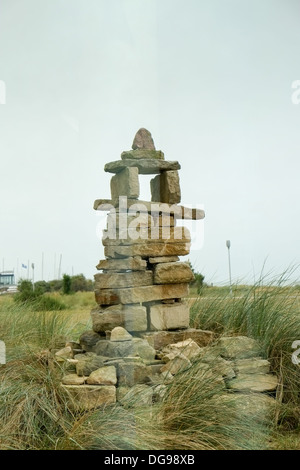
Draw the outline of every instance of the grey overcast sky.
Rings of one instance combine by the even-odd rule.
[[[99,233],[100,214],[93,210],[94,199],[110,197],[109,183],[111,175],[103,171],[104,163],[120,158],[121,151],[130,149],[135,132],[142,126],[151,131],[156,147],[164,152],[166,160],[179,160],[183,204],[203,205],[206,212],[203,247],[196,241],[189,256],[196,270],[203,273],[207,282],[219,283],[228,282],[227,238],[231,240],[232,279],[251,283],[266,262],[265,270],[280,273],[290,265],[299,263],[300,145],[300,99],[292,101],[292,83],[300,79],[300,0],[0,0],[0,81],[6,85],[6,104],[0,104],[0,194],[1,200],[0,263],[26,277],[26,271],[20,265],[35,262],[35,280],[42,278],[41,261],[44,252],[44,280],[57,277],[60,254],[62,258],[61,273],[82,273],[91,278],[96,271],[95,266],[103,254]],[[142,198],[149,197],[148,181],[142,184]]]

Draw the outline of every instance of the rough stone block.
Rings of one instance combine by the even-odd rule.
[[[92,310],[91,314],[93,325],[93,330],[99,333],[103,333],[108,330],[111,330],[120,325],[130,332],[137,331],[143,331],[147,330],[147,316],[146,307],[138,304],[125,306],[120,304],[118,305],[109,307],[105,309],[96,309]]]
[[[254,358],[235,360],[233,366],[234,370],[239,374],[257,374],[259,373],[266,374],[270,372],[270,361],[259,358],[255,358],[254,356]]]
[[[96,302],[100,305],[127,304],[132,304],[144,302],[149,302],[157,300],[166,299],[182,298],[187,296],[189,292],[189,288],[188,284],[167,284],[163,285],[144,286],[120,289],[99,289],[95,291]]]
[[[111,194],[112,200],[119,198],[119,196],[126,196],[130,198],[139,198],[139,185],[138,172],[138,168],[134,167],[129,168],[125,168],[117,174],[112,177],[110,185],[111,187]]]
[[[244,359],[252,357],[256,357],[260,355],[261,351],[261,347],[257,341],[251,338],[245,336],[225,337],[225,336],[220,338],[217,344],[221,354],[224,358],[235,359]]]
[[[167,263],[173,263],[179,261],[179,257],[177,256],[159,256],[157,257],[153,257],[149,258],[149,262],[150,264]]]
[[[188,263],[180,262],[176,263],[170,262],[172,263],[161,263],[156,265],[154,271],[154,284],[166,284],[191,282],[194,278],[194,275]]]
[[[74,409],[80,411],[86,411],[106,405],[115,404],[116,402],[116,390],[115,386],[111,386],[79,385],[61,385],[66,392],[68,393],[70,401]]]
[[[120,258],[134,256],[150,257],[167,256],[184,256],[189,254],[191,243],[185,243],[177,242],[175,243],[154,243],[146,244],[144,243],[120,246],[105,246],[104,251],[106,257],[111,258]]]
[[[135,149],[137,150],[124,151],[122,152],[121,157],[122,160],[133,159],[137,160],[142,159],[147,159],[164,160],[164,154],[162,151],[158,151],[149,149]]]
[[[204,347],[213,341],[214,336],[212,332],[204,330],[189,328],[189,329],[178,331],[160,331],[148,333],[143,333],[139,334],[142,338],[146,339],[149,343],[155,350],[159,350],[171,343],[175,343],[179,341],[183,341],[190,338],[196,342],[200,347]]]
[[[171,204],[175,204],[180,203],[181,198],[181,194],[178,171],[162,171],[161,174],[152,179],[150,183],[151,188],[152,202],[162,202]]]
[[[116,385],[117,381],[116,368],[113,366],[106,366],[98,369],[92,372],[86,380],[87,384],[92,385]]]
[[[102,244],[105,246],[115,246],[126,245],[141,244],[145,245],[161,243],[189,243],[191,240],[191,236],[189,231],[186,227],[180,226],[175,227],[153,227],[149,230],[146,228],[142,228],[138,230],[130,228],[121,232],[111,233],[105,230],[103,232]]]
[[[88,377],[82,376],[78,376],[77,374],[73,373],[72,374],[68,374],[63,377],[62,380],[62,384],[67,385],[82,385],[86,382],[87,378]]]
[[[118,385],[121,385],[131,387],[137,384],[142,384],[151,382],[151,368],[141,363],[135,362],[118,363]]]
[[[80,345],[83,351],[89,352],[93,351],[93,348],[97,342],[102,338],[99,334],[92,330],[88,330],[84,332],[83,332],[80,337],[79,339]]]
[[[179,170],[181,167],[178,161],[169,161],[158,159],[148,158],[150,159],[129,159],[119,160],[107,163],[104,168],[104,172],[117,173],[126,168],[133,167],[137,167],[140,174],[158,174],[162,171]]]
[[[168,330],[184,328],[189,328],[189,308],[186,303],[180,302],[181,303],[167,304],[159,304],[150,306],[150,330]]]
[[[122,259],[109,259],[101,260],[97,266],[97,270],[122,271],[128,270],[137,271],[144,271],[147,266],[147,262],[140,257],[133,257]]]
[[[276,390],[278,384],[278,380],[275,375],[267,374],[239,374],[237,377],[227,382],[227,387],[233,390],[238,391],[264,392],[272,391]]]
[[[144,286],[148,286],[153,284],[153,275],[152,271],[148,270],[149,271],[139,271],[124,273],[99,273],[94,276],[95,280],[95,289],[121,288],[125,287]]]

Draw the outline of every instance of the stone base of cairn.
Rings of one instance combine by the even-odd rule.
[[[194,279],[189,263],[181,262],[178,257],[189,254],[191,241],[190,233],[186,228],[176,225],[178,219],[203,219],[204,211],[186,208],[180,205],[181,195],[178,171],[181,167],[177,161],[165,161],[163,152],[155,150],[151,134],[142,128],[136,135],[131,150],[122,153],[121,160],[105,164],[105,171],[115,174],[111,179],[111,199],[95,200],[94,209],[108,212],[106,229],[103,234],[105,258],[96,266],[101,273],[95,275],[95,298],[99,307],[91,311],[93,329],[82,334],[78,344],[69,342],[63,350],[56,352],[56,359],[64,363],[66,373],[62,381],[63,387],[69,391],[75,406],[81,409],[90,409],[100,405],[114,403],[134,394],[143,393],[142,403],[149,404],[162,397],[166,386],[178,371],[189,368],[192,359],[213,341],[213,332],[189,328],[189,307],[184,298],[188,296],[190,282]],[[151,181],[151,202],[139,200],[139,174],[156,174]]]

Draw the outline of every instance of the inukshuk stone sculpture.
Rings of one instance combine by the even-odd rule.
[[[161,379],[165,380],[189,361],[184,355],[177,354],[175,363],[159,352],[169,344],[183,342],[182,348],[187,347],[186,339],[197,347],[207,345],[212,339],[212,332],[189,328],[189,307],[183,299],[188,295],[190,282],[193,276],[189,263],[181,262],[178,257],[189,254],[191,242],[190,232],[184,227],[175,225],[178,219],[201,219],[205,216],[203,210],[186,208],[180,205],[181,195],[178,171],[181,167],[177,161],[165,161],[163,152],[156,150],[150,132],[141,128],[135,136],[131,150],[122,152],[120,160],[105,164],[105,171],[114,174],[111,179],[111,199],[95,200],[94,209],[108,212],[106,229],[103,234],[105,259],[101,260],[96,268],[103,272],[95,275],[95,298],[99,307],[91,312],[94,330],[81,334],[80,343],[83,353],[73,355],[76,365],[77,376],[85,377],[80,386],[70,377],[63,380],[66,388],[77,393],[85,391],[96,394],[87,407],[100,403],[113,403],[116,398],[116,385],[120,391],[141,384],[151,384],[161,373]],[[156,175],[151,181],[151,201],[139,201],[139,174]],[[104,389],[95,390],[94,385],[101,385]]]

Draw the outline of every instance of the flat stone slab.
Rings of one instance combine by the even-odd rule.
[[[194,275],[188,263],[180,262],[175,263],[171,262],[172,263],[164,263],[156,264],[154,271],[154,279],[153,277],[154,284],[167,284],[187,282],[188,283],[194,279]]]
[[[160,304],[154,305],[149,307],[150,311],[150,329],[153,330],[173,330],[171,329],[189,328],[189,308],[186,303],[182,302],[176,302],[173,304]]]
[[[153,272],[149,270],[147,271],[137,271],[125,273],[102,273],[94,275],[95,281],[95,289],[121,288],[127,287],[142,286],[148,286],[153,284]]]
[[[92,372],[86,380],[88,385],[116,385],[117,381],[116,367],[112,366],[104,366]]]
[[[264,392],[272,391],[276,390],[278,384],[278,380],[275,375],[267,374],[239,374],[237,377],[227,382],[227,387],[233,390],[238,391]]]
[[[73,408],[79,411],[88,411],[105,405],[116,404],[116,390],[115,386],[111,386],[105,385],[101,386],[97,385],[61,385],[63,388],[69,395],[70,400],[72,404]]]
[[[102,244],[105,246],[114,246],[138,244],[146,244],[144,245],[159,243],[191,243],[191,238],[190,231],[185,226],[180,226],[176,227],[152,227],[152,229],[145,228],[137,229],[129,227],[127,230],[120,231],[112,230],[104,230],[103,233]]]
[[[204,347],[213,341],[214,336],[211,331],[190,328],[185,330],[177,331],[162,331],[147,333],[143,333],[139,334],[142,338],[146,339],[149,343],[155,350],[159,350],[166,346],[170,344],[189,339],[189,338],[196,342],[200,347]]]
[[[258,374],[256,373],[264,374],[268,374],[270,371],[270,362],[267,360],[259,358],[252,358],[235,360],[233,366],[235,371],[239,374]]]
[[[147,314],[146,307],[139,304],[124,306],[126,305],[117,304],[119,305],[111,306],[105,309],[96,309],[92,310],[91,314],[93,325],[93,330],[99,333],[103,333],[108,330],[110,331],[117,326],[123,326],[128,332],[141,331],[147,331]]]
[[[153,257],[149,258],[149,262],[150,264],[167,263],[171,263],[179,261],[181,259],[177,256],[164,256],[160,257]]]
[[[128,210],[128,214],[147,213],[151,214],[153,218],[161,214],[169,215],[173,216],[177,219],[198,220],[205,218],[205,213],[202,209],[190,208],[175,204],[171,204],[156,202],[142,201],[133,199],[123,198],[119,201],[108,199],[97,199],[94,203],[93,209],[103,211],[112,211],[119,210],[120,213]]]
[[[168,299],[187,297],[189,290],[188,284],[172,284],[170,285],[166,284],[164,285],[158,285],[137,287],[118,289],[96,289],[95,294],[96,302],[100,305],[129,304],[141,303],[164,299]]]
[[[98,265],[95,267],[99,270],[110,271],[124,271],[128,270],[135,271],[142,271],[146,270],[147,266],[147,262],[140,257],[130,257],[125,259],[110,259],[100,260]]]
[[[260,356],[261,352],[261,348],[259,344],[255,339],[244,336],[238,336],[226,337],[224,336],[219,339],[217,344],[220,350],[221,355],[225,358],[234,359],[244,359],[252,357],[256,357]]]
[[[122,160],[133,159],[138,159],[138,160],[142,159],[146,160],[151,159],[160,160],[164,160],[164,154],[162,151],[158,151],[149,149],[134,149],[136,150],[131,150],[122,152],[121,157]]]
[[[189,254],[191,243],[181,243],[177,242],[175,243],[154,243],[146,244],[144,243],[128,245],[113,246],[105,246],[104,251],[105,256],[109,258],[118,258],[136,256],[141,256],[145,258],[151,257],[164,256],[183,256]]]
[[[177,161],[170,161],[155,159],[126,159],[122,160],[119,160],[108,163],[104,166],[104,171],[107,172],[116,174],[128,167],[137,167],[139,171],[139,174],[159,174],[161,171],[178,170],[182,167]]]

